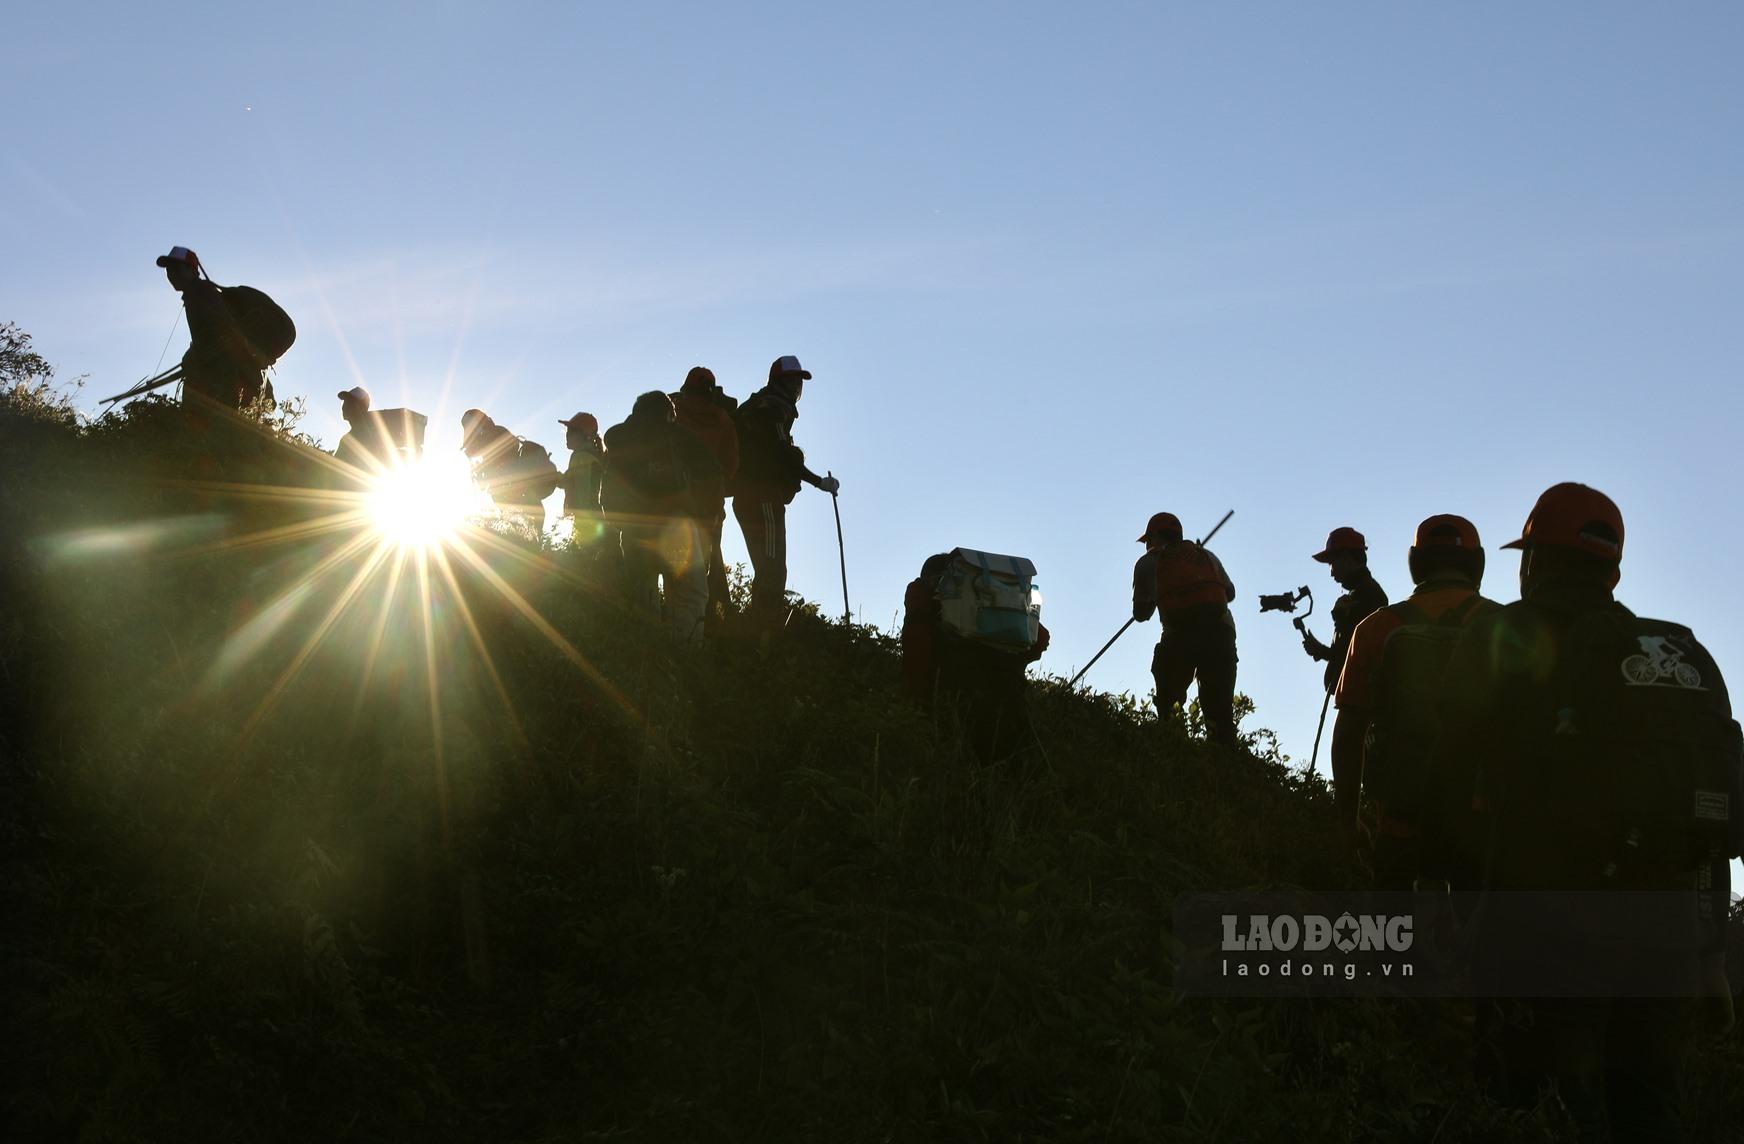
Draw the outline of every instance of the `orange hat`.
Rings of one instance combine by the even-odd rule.
[[[1323,550],[1313,555],[1314,560],[1329,564],[1334,553],[1340,551],[1353,551],[1366,552],[1367,548],[1365,537],[1352,527],[1340,527],[1334,529],[1329,535]]]
[[[1474,525],[1468,519],[1452,514],[1438,514],[1425,519],[1418,526],[1413,543],[1415,548],[1438,547],[1453,547],[1474,550],[1481,548],[1480,539]]]
[[[1520,538],[1502,546],[1509,549],[1521,549],[1540,544],[1575,548],[1607,560],[1620,562],[1624,536],[1624,528],[1620,510],[1610,498],[1596,489],[1574,482],[1564,482],[1551,487],[1539,497],[1527,519]]]
[[[578,429],[588,435],[597,436],[599,432],[597,419],[592,414],[585,412],[578,412],[570,419],[558,419],[558,423],[569,429]]]
[[[1137,538],[1142,544],[1152,539],[1180,540],[1183,534],[1181,522],[1173,513],[1160,512],[1151,516],[1147,523],[1144,534]]]

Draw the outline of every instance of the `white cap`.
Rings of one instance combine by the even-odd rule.
[[[349,404],[357,403],[368,409],[371,403],[371,397],[366,388],[358,386],[351,389],[338,392],[337,397],[343,402]]]

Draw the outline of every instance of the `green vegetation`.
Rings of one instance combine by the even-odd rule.
[[[1234,759],[1150,718],[1131,697],[1069,693],[1058,680],[1035,684],[1032,705],[1045,754],[986,769],[970,764],[950,724],[936,725],[898,698],[893,641],[804,613],[776,648],[731,639],[680,657],[610,599],[586,554],[499,530],[476,559],[429,569],[429,627],[410,560],[389,596],[392,554],[310,648],[365,554],[320,569],[344,532],[240,546],[223,541],[293,527],[329,510],[220,487],[319,483],[324,472],[288,433],[295,411],[275,410],[276,430],[190,438],[175,407],[152,401],[83,425],[52,387],[24,385],[0,409],[5,600],[0,662],[11,714],[1,728],[7,1138],[17,1140],[1538,1140],[1559,1138],[1556,1110],[1506,1115],[1474,1095],[1454,1013],[1371,1002],[1210,1002],[1171,995],[1171,899],[1186,890],[1349,883],[1356,875],[1335,860],[1326,787],[1250,736],[1256,755]],[[1744,1063],[1733,1043],[1694,1078],[1705,1124],[1744,1124]]]

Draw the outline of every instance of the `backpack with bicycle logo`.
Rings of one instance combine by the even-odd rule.
[[[1562,642],[1554,688],[1555,704],[1546,763],[1569,820],[1592,824],[1609,853],[1599,856],[1606,874],[1625,868],[1687,869],[1715,855],[1737,856],[1744,827],[1744,809],[1738,806],[1744,763],[1744,738],[1731,714],[1717,666],[1689,629],[1673,623],[1638,617],[1619,604],[1577,619]]]

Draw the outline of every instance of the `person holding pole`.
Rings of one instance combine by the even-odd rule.
[[[1235,588],[1220,562],[1202,543],[1185,540],[1178,517],[1163,511],[1151,516],[1139,540],[1147,549],[1135,564],[1133,582],[1133,622],[1144,622],[1157,612],[1163,629],[1153,654],[1152,667],[1159,717],[1185,706],[1188,687],[1197,678],[1199,702],[1210,741],[1226,746],[1236,746],[1233,700],[1237,670],[1236,631],[1228,605],[1235,597]]]
[[[793,355],[782,355],[770,365],[767,385],[747,399],[735,413],[739,445],[739,471],[731,483],[734,515],[742,529],[753,569],[750,615],[754,625],[767,630],[784,626],[787,572],[786,549],[786,507],[806,482],[835,497],[841,483],[832,476],[820,476],[808,468],[803,453],[793,440],[792,428],[804,382],[812,376]]]

